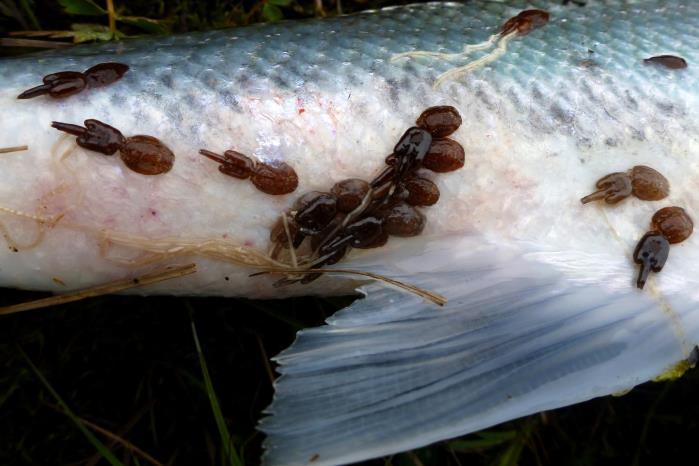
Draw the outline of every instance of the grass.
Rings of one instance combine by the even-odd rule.
[[[79,425],[94,425],[114,435],[109,436],[91,428],[94,434],[123,465],[149,464],[128,445],[133,445],[164,465],[258,465],[262,438],[254,426],[273,395],[267,359],[290,344],[298,327],[318,325],[332,312],[347,303],[347,299],[298,299],[258,302],[237,299],[109,296],[49,309],[0,318],[0,463],[7,466],[46,464],[69,465],[109,464],[106,454],[88,440]],[[645,384],[624,397],[609,397],[511,422],[479,433],[396,456],[365,463],[372,466],[545,465],[639,465],[678,461],[689,450],[699,432],[699,405],[693,401],[699,382],[697,371],[691,371],[681,381]],[[0,299],[2,305],[37,297],[37,293],[3,290]]]
[[[97,465],[101,464],[226,465],[256,465],[260,458],[262,437],[254,427],[273,394],[269,358],[289,345],[300,328],[319,325],[349,299],[299,299],[259,302],[233,299],[111,296],[0,318],[0,465]],[[698,373],[695,369],[679,381],[645,384],[624,397],[609,397],[507,423],[479,433],[365,464],[391,466],[632,465],[637,466],[684,461],[699,433]],[[109,14],[88,15],[69,13],[56,1],[0,0],[0,37],[21,30],[73,31],[65,40],[108,39],[115,33],[130,35],[178,32],[248,24],[261,21],[335,14],[339,5],[325,1],[321,12],[313,1],[146,0],[114,1],[113,32]],[[16,290],[0,290],[0,306],[45,296]],[[344,0],[341,8],[347,11],[384,6],[387,2]],[[28,50],[0,46],[0,55],[23,53]],[[76,32],[76,25],[92,24]],[[108,10],[106,3],[97,2],[99,7]]]
[[[88,429],[83,421],[74,414],[66,403],[50,384],[22,349],[18,347],[17,351],[22,357],[35,375],[50,394],[58,403],[62,410],[100,455],[104,459],[109,462],[112,466],[124,466],[105,445]]]
[[[220,406],[211,378],[206,361],[199,340],[194,321],[192,318],[191,323],[194,341],[204,381],[206,393],[216,422],[216,426],[220,437],[222,452],[222,463],[231,466],[243,466],[226,423],[222,414]]]
[[[293,341],[295,327],[284,320],[290,318],[304,326],[317,325],[340,304],[324,300],[297,299],[281,302],[252,303],[244,300],[210,299],[146,298],[111,296],[36,312],[29,312],[3,318],[0,333],[0,464],[72,464],[90,460],[98,450],[88,442],[63,410],[54,409],[55,399],[48,387],[39,380],[25,358],[16,349],[21,346],[41,374],[74,414],[127,440],[164,464],[257,464],[262,436],[253,430],[262,410],[271,399],[272,388],[267,365],[268,355],[277,353]],[[0,299],[3,304],[25,300],[37,294],[4,289]],[[132,455],[115,444],[115,449],[129,459]],[[224,439],[231,439],[235,449],[227,449]],[[268,313],[258,312],[258,305],[268,306]],[[192,321],[196,322],[197,339],[195,344]],[[275,318],[275,313],[284,314],[284,319]],[[126,465],[128,459],[118,457]]]

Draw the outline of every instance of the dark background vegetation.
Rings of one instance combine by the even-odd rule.
[[[240,299],[112,296],[0,318],[0,465],[95,465],[99,464],[254,465],[259,462],[262,437],[254,427],[272,396],[273,367],[268,358],[289,345],[300,328],[317,325],[350,300],[309,298],[257,303]],[[642,385],[623,397],[608,397],[510,422],[477,434],[367,463],[374,465],[650,465],[691,461],[698,433],[699,405],[695,400],[699,377],[694,370],[680,380]],[[338,14],[337,2],[305,0],[144,0],[115,0],[113,14],[107,14],[107,2],[82,0],[0,0],[0,56],[21,54],[49,44],[23,41],[85,42],[152,34],[167,34],[272,21]],[[0,305],[35,299],[43,294],[0,289]],[[341,10],[348,12],[398,3],[370,0],[343,0]],[[191,325],[195,323],[212,386],[207,385]],[[216,394],[224,422],[218,423],[210,398]],[[225,431],[231,435],[234,452],[226,450]],[[133,448],[139,448],[157,461],[153,463]],[[77,428],[80,424],[96,437],[91,438]],[[102,445],[115,456],[100,454]]]

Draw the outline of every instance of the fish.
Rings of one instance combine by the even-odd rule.
[[[678,373],[696,362],[699,327],[698,235],[670,246],[666,264],[639,289],[634,250],[660,208],[677,205],[696,218],[699,206],[695,180],[699,171],[699,52],[696,48],[699,4],[674,0],[560,2],[543,0],[498,2],[473,1],[400,6],[352,15],[84,47],[1,61],[0,68],[0,147],[29,146],[25,151],[0,154],[0,221],[8,248],[0,248],[0,285],[65,292],[147,273],[160,265],[196,264],[196,272],[136,290],[148,294],[243,296],[253,298],[360,293],[360,298],[319,327],[300,331],[294,344],[275,358],[279,365],[274,398],[258,428],[266,435],[263,465],[341,465],[402,451],[473,432],[518,417],[632,389],[640,383]],[[270,229],[301,193],[326,190],[346,178],[370,179],[380,172],[398,140],[426,108],[441,105],[457,108],[464,122],[452,136],[465,150],[465,167],[433,178],[441,193],[438,204],[422,209],[428,222],[419,237],[391,239],[381,248],[354,251],[312,283],[277,286],[280,273],[267,263]],[[159,138],[175,154],[172,169],[156,177],[135,173],[117,159],[77,147],[74,138],[50,128],[53,121],[78,124],[95,118],[129,135],[143,134]],[[230,149],[266,162],[284,161],[299,175],[296,192],[270,197],[251,183],[222,174],[200,149],[221,153]],[[53,72],[84,70],[104,62],[124,63],[130,68],[118,82],[61,99],[16,97]],[[630,195],[616,204],[579,202],[604,175],[626,173],[638,166],[651,167],[668,179],[669,195],[657,201]],[[521,13],[536,9],[548,18],[524,28]],[[415,289],[445,298],[437,304]]]

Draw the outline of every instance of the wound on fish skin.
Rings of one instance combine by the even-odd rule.
[[[685,59],[681,57],[672,55],[661,55],[659,56],[654,56],[643,60],[644,64],[649,65],[659,65],[669,69],[683,69],[688,67],[687,63]]]
[[[86,149],[108,155],[112,155],[119,151],[121,159],[129,169],[143,175],[157,175],[169,172],[174,164],[175,154],[158,139],[152,136],[138,135],[126,138],[119,130],[98,120],[90,119],[84,121],[84,126],[52,121],[52,127],[61,131],[77,136],[76,143]]]
[[[661,232],[652,231],[645,234],[639,242],[634,252],[633,257],[635,263],[640,265],[640,268],[636,284],[639,289],[643,289],[649,275],[651,271],[657,273],[661,271],[668,257],[669,253],[670,244]]]
[[[117,63],[104,63],[93,66],[84,72],[66,71],[49,74],[43,78],[43,84],[27,90],[21,93],[17,98],[20,99],[27,99],[47,94],[54,98],[64,98],[78,93],[87,87],[91,88],[105,86],[119,80],[129,69],[128,65]]]

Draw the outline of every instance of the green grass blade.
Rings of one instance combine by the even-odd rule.
[[[59,4],[64,7],[64,11],[70,14],[94,16],[100,16],[105,15],[109,12],[98,5],[92,0],[59,0]]]
[[[465,439],[461,440],[448,441],[448,444],[451,449],[461,452],[469,452],[486,449],[503,444],[516,438],[518,433],[515,431],[504,431],[500,432],[494,431],[487,431],[474,434]]]
[[[42,29],[33,11],[33,6],[29,4],[29,0],[20,0],[20,4],[23,11],[28,17],[33,29],[38,30]]]
[[[190,319],[195,345],[203,375],[206,392],[209,399],[221,440],[223,445],[224,453],[228,465],[233,466],[244,466],[238,455],[233,445],[232,440],[221,411],[220,407],[211,379],[199,340],[194,321],[191,317]]]
[[[532,435],[538,425],[539,419],[538,417],[529,417],[523,424],[516,433],[507,449],[502,453],[496,464],[498,466],[517,466],[520,462],[520,458],[529,439]],[[511,435],[513,431],[509,431]]]
[[[524,446],[525,445],[523,440],[517,440],[512,443],[502,455],[499,459],[497,463],[498,466],[516,466],[519,462]]]
[[[60,396],[53,388],[48,381],[34,364],[25,352],[20,348],[18,348],[20,353],[36,376],[54,398],[65,413],[73,422],[81,432],[100,454],[104,458],[113,466],[124,466],[102,442],[89,431],[77,416],[73,413],[69,407]]]

